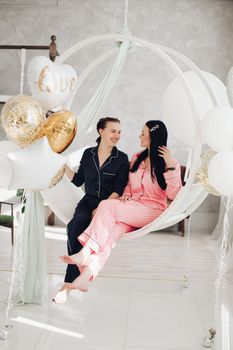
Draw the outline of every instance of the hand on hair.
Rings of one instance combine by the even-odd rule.
[[[169,167],[174,167],[175,165],[173,160],[171,156],[170,150],[165,146],[159,146],[158,149],[158,155],[163,158],[166,164],[167,169]]]

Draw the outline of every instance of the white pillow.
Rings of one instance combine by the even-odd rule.
[[[49,187],[53,178],[66,162],[67,158],[54,152],[51,148],[46,137],[44,137],[35,143],[14,153],[8,153],[7,156],[9,160],[12,167],[12,177],[9,185],[9,189],[20,189],[20,188],[33,190],[37,190],[44,189]]]

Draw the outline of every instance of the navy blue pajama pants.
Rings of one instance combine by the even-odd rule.
[[[80,200],[80,201],[77,205],[73,217],[67,226],[67,245],[68,255],[72,255],[79,252],[82,248],[81,244],[77,238],[89,225],[92,219],[92,210],[96,209],[102,199],[86,195]],[[78,267],[75,265],[68,265],[67,268],[65,277],[64,281],[68,283],[72,283],[80,274]]]

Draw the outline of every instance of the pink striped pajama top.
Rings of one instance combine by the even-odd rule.
[[[125,195],[129,195],[133,200],[138,201],[147,206],[159,210],[164,211],[167,207],[167,198],[173,200],[181,188],[182,187],[180,169],[180,165],[177,160],[174,160],[175,166],[175,171],[168,171],[164,173],[164,176],[167,186],[166,190],[162,190],[157,182],[156,177],[152,182],[150,168],[145,168],[145,163],[143,160],[135,173],[129,172],[129,180],[123,194]],[[132,165],[140,154],[139,152],[132,157],[130,167],[132,167]]]

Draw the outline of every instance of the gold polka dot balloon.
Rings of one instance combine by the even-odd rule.
[[[43,123],[46,119],[38,102],[34,100],[31,96],[18,95],[11,98],[7,101],[3,107],[1,114],[1,119],[3,128],[8,138],[13,141],[20,146],[25,147],[33,143],[37,140],[41,138],[43,134]]]

